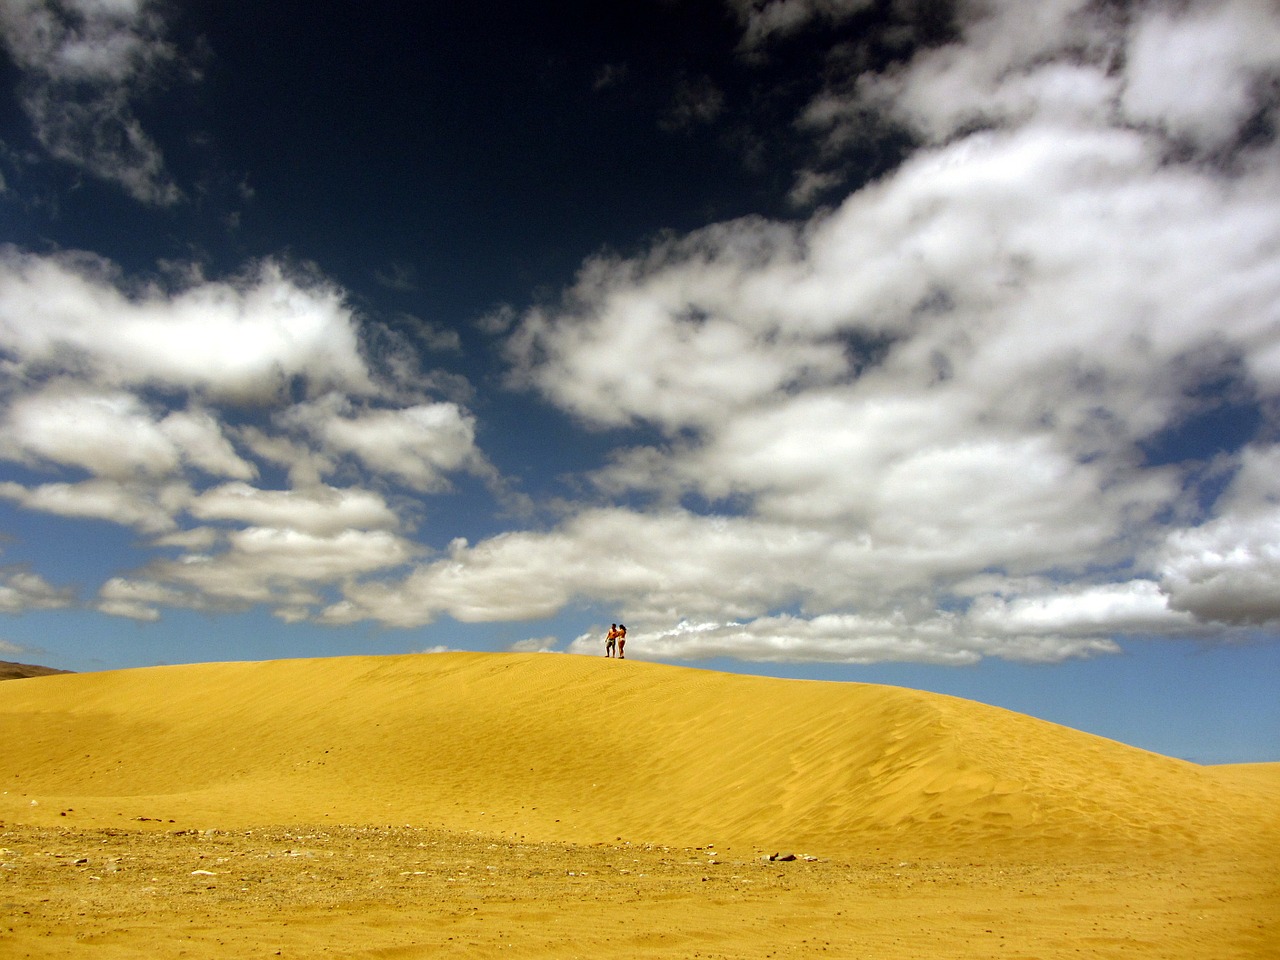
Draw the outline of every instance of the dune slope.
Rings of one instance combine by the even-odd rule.
[[[638,662],[549,655],[440,654],[196,665],[30,679],[0,684],[0,815],[18,822],[111,825],[170,821],[197,828],[312,822],[414,824],[539,840],[744,844],[761,847],[942,856],[1050,846],[1099,857],[1139,843],[1147,850],[1268,844],[1280,850],[1280,766],[1224,771],[1175,760],[996,708],[926,693],[870,685],[772,680]]]

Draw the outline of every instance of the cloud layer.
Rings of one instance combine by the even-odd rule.
[[[764,64],[772,46],[866,19],[867,31],[832,43],[821,82],[787,133],[810,150],[794,173],[793,201],[836,200],[793,221],[741,218],[654,240],[640,252],[592,256],[561,295],[491,323],[512,389],[530,392],[584,428],[652,439],[616,448],[551,522],[431,551],[416,534],[417,505],[466,479],[507,486],[480,448],[483,416],[428,386],[458,380],[425,371],[416,347],[356,313],[341,289],[314,272],[267,259],[230,278],[138,282],[92,254],[0,250],[0,454],[27,477],[0,484],[0,497],[30,510],[123,523],[149,539],[155,560],[104,582],[95,601],[105,614],[152,620],[166,607],[218,610],[267,605],[284,619],[415,627],[446,615],[465,622],[533,619],[606,604],[628,623],[636,655],[794,661],[972,663],[986,657],[1039,663],[1114,653],[1127,637],[1185,636],[1229,643],[1280,621],[1280,147],[1280,25],[1268,0],[1113,6],[1074,0],[894,4],[887,18],[857,0],[733,0],[745,63]],[[4,40],[30,83],[27,107],[47,149],[158,205],[176,197],[146,137],[116,136],[116,155],[75,146],[132,122],[127,93],[171,55],[146,4],[29,3],[6,6]],[[911,149],[878,180],[832,193],[885,130]],[[11,569],[0,591],[9,611],[71,602],[37,576]],[[46,117],[40,104],[74,80],[85,116]],[[725,105],[706,91],[686,98],[687,122],[715,124]],[[1250,424],[1248,435],[1212,436],[1223,415]],[[595,635],[582,635],[569,648],[598,653]]]
[[[56,480],[0,483],[0,496],[26,508],[72,518],[106,520],[134,528],[166,554],[141,571],[113,578],[102,586],[97,604],[104,613],[155,620],[164,606],[217,610],[268,604],[286,619],[306,618],[310,609],[332,602],[334,587],[375,571],[397,568],[423,551],[411,538],[412,522],[386,498],[397,485],[421,492],[444,492],[459,473],[491,478],[493,471],[475,445],[473,416],[458,405],[405,389],[405,369],[418,369],[413,358],[368,352],[361,336],[367,327],[379,342],[392,342],[355,316],[339,290],[310,271],[265,261],[235,278],[211,282],[197,277],[171,289],[155,283],[130,285],[109,262],[84,254],[31,255],[10,247],[0,250],[0,347],[5,376],[0,402],[0,457]],[[25,574],[14,574],[9,609],[34,609],[67,598]],[[275,488],[264,478],[284,471],[289,485]]]
[[[1272,461],[1280,322],[1280,172],[1274,142],[1280,35],[1266,3],[1146,5],[1125,21],[1090,3],[956,5],[952,41],[925,46],[891,69],[835,75],[798,120],[825,139],[828,158],[890,124],[909,132],[919,145],[896,170],[801,223],[743,219],[660,241],[638,256],[593,258],[559,303],[526,311],[506,344],[515,382],[600,428],[647,424],[663,442],[621,451],[593,478],[601,497],[651,505],[585,510],[550,532],[517,534],[470,546],[396,584],[348,593],[347,618],[393,603],[398,623],[446,612],[467,620],[542,614],[579,597],[609,601],[640,629],[641,648],[666,656],[966,662],[985,656],[1047,661],[1113,651],[1116,636],[1237,636],[1230,628],[1275,622],[1280,586],[1275,564],[1277,481],[1257,464]],[[859,11],[861,4],[741,4],[747,48]],[[1227,402],[1260,414],[1264,426],[1253,441],[1170,460],[1158,454]],[[1212,452],[1212,475],[1236,477],[1216,503],[1203,485]]]

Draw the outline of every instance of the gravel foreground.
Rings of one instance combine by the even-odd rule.
[[[663,846],[622,841],[587,845],[505,840],[408,826],[298,826],[239,830],[199,830],[153,821],[122,829],[0,825],[0,952],[4,958],[68,957],[91,945],[93,957],[435,957],[439,956],[784,958],[813,956],[901,958],[1037,957],[1271,957],[1280,943],[1280,884],[1266,863],[1230,858],[1208,863],[1197,857],[1107,862],[859,862],[802,851]]]

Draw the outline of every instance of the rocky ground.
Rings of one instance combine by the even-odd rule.
[[[0,681],[70,673],[68,671],[47,667],[0,660]]]
[[[778,851],[616,844],[576,845],[512,841],[405,826],[296,827],[237,831],[184,829],[150,820],[120,830],[0,826],[0,954],[7,958],[63,957],[92,944],[96,957],[402,957],[511,955],[557,957],[892,957],[1064,956],[1264,957],[1277,946],[1277,886],[1273,879],[1223,865],[1135,861],[1100,864],[854,862],[797,850],[795,859],[767,859]]]

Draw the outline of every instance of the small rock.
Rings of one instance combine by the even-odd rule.
[[[216,873],[206,870],[198,869],[191,872],[191,876],[216,876]]]

